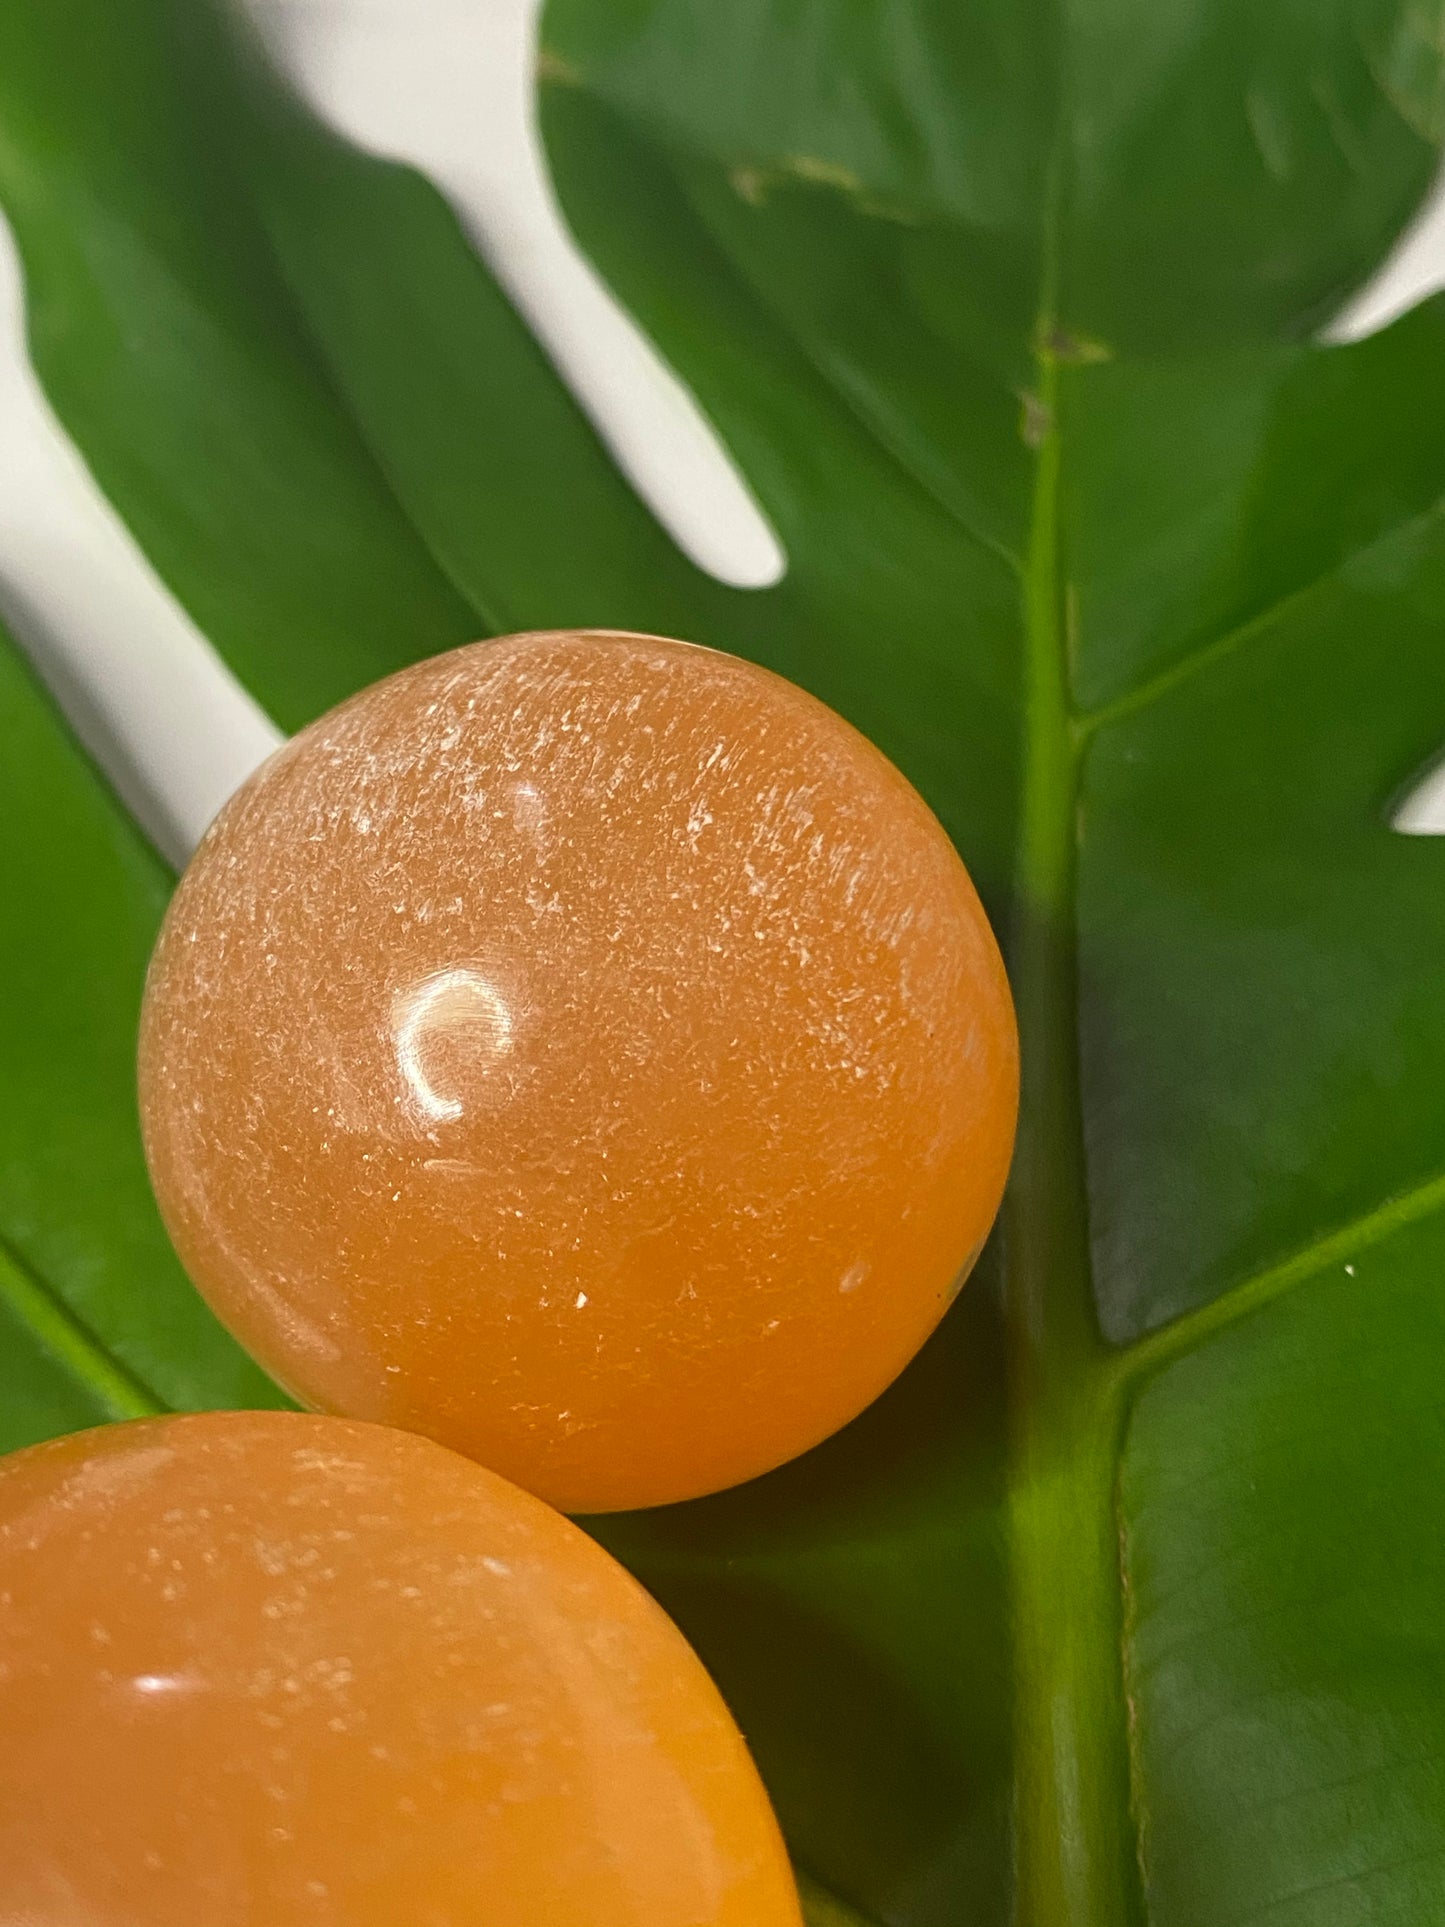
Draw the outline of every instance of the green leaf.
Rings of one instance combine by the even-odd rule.
[[[224,1333],[194,1292],[170,1249],[148,1187],[135,1112],[134,1039],[143,975],[172,880],[70,739],[7,636],[0,630],[0,868],[8,912],[0,922],[0,1062],[4,1067],[4,1104],[0,1108],[0,1450],[85,1424],[190,1406],[275,1404],[281,1395]]]
[[[1387,1228],[1348,1265],[1337,1260],[1314,1274],[1307,1295],[1293,1293],[1164,1370],[1144,1391],[1135,1413],[1120,1494],[1131,1568],[1129,1679],[1146,1716],[1138,1729],[1138,1771],[1152,1789],[1145,1857],[1156,1918],[1185,1927],[1261,1917],[1288,1927],[1350,1919],[1416,1923],[1438,1918],[1444,1858],[1440,1819],[1445,1788],[1445,1693],[1438,1661],[1445,1558],[1437,1474],[1444,1448],[1438,1362],[1445,1342],[1445,1237],[1439,1216]]]
[[[1445,305],[1430,303],[1366,344],[1322,348],[1308,334],[1382,259],[1437,163],[1445,14],[1438,0],[731,0],[553,0],[545,25],[543,121],[563,203],[583,243],[715,420],[788,550],[787,579],[761,594],[722,589],[679,556],[633,496],[432,188],[315,126],[220,15],[192,0],[18,0],[0,16],[0,190],[26,259],[37,366],[86,457],[170,584],[262,700],[289,726],[389,666],[477,631],[578,621],[676,631],[763,659],[832,700],[903,765],[948,822],[1004,927],[1024,1037],[1025,1113],[1004,1231],[944,1328],[894,1390],[837,1440],[762,1482],[696,1504],[596,1525],[676,1615],[729,1694],[775,1796],[818,1926],[1308,1926],[1433,1919],[1445,1888],[1442,1435],[1435,1392],[1445,1191],[1445,852],[1391,831],[1391,809],[1445,739]],[[0,1386],[18,1439],[115,1410],[118,1385],[173,1403],[255,1397],[163,1257],[138,1178],[127,1069],[139,973],[165,882],[20,681],[23,735],[66,780],[64,806],[23,773],[4,813],[6,885],[39,908],[4,968],[51,1015],[26,1029],[5,1161],[5,1314],[31,1335]],[[87,1080],[92,1148],[56,1093]]]
[[[171,587],[272,715],[288,728],[390,667],[476,634],[576,623],[627,625],[721,643],[768,661],[863,719],[884,748],[920,770],[1000,888],[1007,874],[1011,789],[1014,587],[1004,563],[876,458],[876,448],[792,349],[770,343],[760,317],[718,310],[756,338],[755,371],[794,453],[781,475],[760,444],[755,487],[788,490],[813,536],[785,584],[761,596],[726,590],[684,561],[632,494],[435,192],[406,170],[356,153],[313,124],[196,0],[139,0],[120,18],[100,0],[26,3],[0,12],[0,190],[25,262],[35,360],[50,395],[93,469]],[[958,770],[950,714],[985,706],[977,758]],[[959,660],[955,610],[972,608],[992,659]],[[75,70],[58,89],[57,62]]]

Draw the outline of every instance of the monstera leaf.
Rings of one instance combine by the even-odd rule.
[[[580,240],[718,424],[788,550],[787,577],[767,592],[727,590],[684,560],[637,502],[433,189],[318,127],[206,0],[12,0],[0,13],[0,195],[23,251],[34,363],[89,465],[174,591],[278,722],[292,727],[385,669],[478,633],[583,622],[675,632],[760,658],[841,708],[909,771],[952,830],[1005,934],[1024,1038],[1025,1097],[1017,1167],[1000,1238],[931,1347],[873,1412],[796,1466],[713,1500],[598,1525],[689,1631],[751,1736],[820,1922],[899,1927],[1323,1927],[1445,1920],[1445,852],[1391,829],[1393,808],[1445,738],[1445,307],[1432,302],[1360,346],[1318,346],[1318,327],[1381,260],[1430,180],[1445,111],[1440,0],[551,0],[541,60],[543,122],[560,194]],[[12,657],[0,659],[4,1109],[0,1109],[0,1394],[6,1444],[130,1411],[276,1397],[210,1321],[170,1258],[144,1187],[129,1086],[140,975],[168,881]]]

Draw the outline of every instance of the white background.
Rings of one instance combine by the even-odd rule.
[[[567,239],[545,184],[530,114],[532,35],[538,0],[243,0],[276,55],[322,115],[361,145],[419,165],[447,195],[644,496],[696,560],[728,581],[757,587],[777,578],[786,561],[733,466],[690,399],[610,299]],[[120,791],[168,855],[181,861],[227,794],[280,739],[273,726],[235,681],[154,574],[95,486],[49,411],[24,357],[21,281],[10,238],[0,221],[0,608]],[[1337,333],[1365,333],[1445,281],[1445,195],[1436,197],[1375,286],[1355,305]],[[1397,820],[1400,828],[1445,833],[1445,779],[1430,779]]]

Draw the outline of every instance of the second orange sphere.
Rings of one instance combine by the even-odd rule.
[[[1007,1173],[1016,1111],[1017,1045],[1004,967],[969,877],[932,813],[879,751],[813,698],[754,665],[682,643],[616,633],[570,632],[506,638],[431,660],[367,690],[306,730],[261,769],[218,817],[176,893],[147,982],[139,1076],[147,1149],[161,1207],[184,1260],[216,1310],[280,1381],[312,1405],[433,1435],[567,1510],[605,1510],[682,1499],[753,1477],[821,1440],[883,1391],[930,1333],[989,1231]]]

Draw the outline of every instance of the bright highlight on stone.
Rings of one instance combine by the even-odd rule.
[[[990,1228],[1008,1167],[1016,1111],[1017,1043],[1003,964],[968,876],[936,820],[896,769],[834,713],[772,674],[726,655],[652,637],[571,632],[509,638],[443,655],[367,690],[295,738],[223,810],[179,887],[151,968],[141,1039],[141,1103],[156,1194],[184,1261],[220,1315],[282,1382],[309,1404],[428,1433],[570,1511],[679,1500],[753,1477],[804,1450],[853,1417],[898,1374],[937,1322]]]
[[[273,1412],[144,1421],[72,1436],[0,1462],[0,1920],[102,1927],[563,1927],[801,1927],[790,1874],[765,1794],[723,1702],[672,1622],[596,1543],[533,1498],[427,1440],[334,1419]]]

